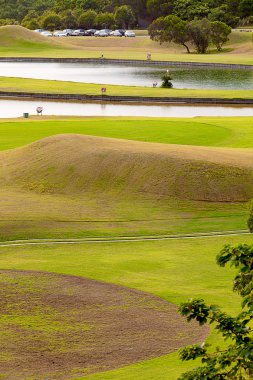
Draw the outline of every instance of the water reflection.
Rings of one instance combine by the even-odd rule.
[[[152,82],[157,81],[160,86],[161,80],[161,76],[168,68],[172,76],[174,87],[179,88],[196,88],[219,89],[253,89],[253,71],[249,70],[242,70],[215,68],[167,67],[148,67],[138,66],[138,67],[112,64],[76,63],[52,63],[0,62],[0,76],[6,76],[56,80],[80,82],[92,83],[111,84],[138,86],[148,86],[152,87]]]
[[[157,105],[149,105],[121,104],[79,103],[50,102],[35,100],[37,101],[0,100],[0,118],[21,117],[24,113],[28,113],[31,115],[35,115],[37,106],[43,106],[43,115],[55,115],[59,116],[63,115],[70,116],[133,116],[156,117],[185,117],[208,116],[253,116],[253,107],[234,107],[190,105],[165,105],[161,104]]]

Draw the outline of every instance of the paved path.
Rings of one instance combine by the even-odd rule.
[[[143,236],[130,236],[108,237],[92,237],[72,239],[38,239],[20,240],[6,241],[0,242],[0,247],[24,246],[39,245],[71,244],[100,243],[124,243],[137,242],[160,241],[172,240],[191,239],[212,238],[212,237],[248,235],[250,234],[248,230],[232,230],[234,231],[211,232],[174,235],[165,235]]]

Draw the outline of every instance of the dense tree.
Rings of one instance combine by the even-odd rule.
[[[39,24],[38,20],[39,16],[37,12],[34,10],[30,10],[27,14],[22,21],[21,25],[29,29],[35,29],[39,28]]]
[[[169,15],[173,12],[173,8],[174,2],[173,0],[168,1],[164,0],[147,0],[147,10],[148,14],[153,18],[151,19],[156,19],[156,18],[164,16]]]
[[[220,21],[225,23],[231,27],[236,27],[238,24],[240,19],[238,18],[240,17],[233,16],[230,11],[229,13],[229,9],[228,5],[222,5],[211,10],[208,16],[208,19],[211,21]]]
[[[97,14],[94,10],[90,10],[81,14],[78,20],[78,24],[80,28],[87,29],[93,28],[94,27]]]
[[[77,20],[73,13],[69,10],[66,10],[60,13],[61,21],[61,27],[66,28],[75,29],[77,26]]]
[[[182,304],[179,309],[181,314],[187,317],[187,321],[195,320],[201,325],[208,323],[214,324],[217,331],[222,334],[224,340],[229,339],[229,343],[223,349],[216,348],[215,352],[211,351],[205,343],[184,348],[180,352],[181,359],[185,361],[201,358],[202,366],[183,374],[178,380],[247,380],[252,379],[253,373],[253,336],[252,332],[253,308],[253,246],[245,244],[241,244],[234,247],[226,245],[217,257],[217,264],[223,267],[228,264],[240,269],[234,280],[233,290],[238,293],[243,298],[242,305],[243,310],[238,315],[233,317],[224,312],[216,305],[208,305],[201,299],[195,299]]]
[[[119,7],[118,7],[115,12],[115,21],[116,23],[119,27],[128,28],[134,23],[135,19],[134,14],[131,7],[127,5],[123,5]]]
[[[0,26],[13,25],[18,25],[18,22],[14,19],[0,19]]]
[[[186,22],[182,20],[178,17],[174,15],[172,15],[165,17],[161,17],[151,23],[148,30],[151,38],[152,39],[161,43],[168,42],[173,42],[181,45],[185,47],[188,53],[190,53],[190,51],[187,43],[189,42],[190,38],[188,27]]]
[[[151,23],[148,29],[150,38],[161,43],[168,42],[172,42],[184,46],[189,54],[190,53],[189,44],[191,42],[195,46],[198,53],[205,54],[211,42],[216,46],[218,51],[220,51],[224,43],[228,41],[228,37],[231,32],[231,28],[224,23],[219,21],[215,22],[211,22],[207,19],[197,20],[197,19],[187,23],[187,22],[174,15],[170,15],[170,16],[158,18]]]
[[[241,16],[244,17],[250,16],[253,15],[253,0],[241,0],[239,4],[239,11]]]
[[[209,46],[211,37],[210,36],[210,30],[211,30],[210,26],[210,22],[206,19],[202,19],[200,20],[195,20],[191,21],[188,25],[190,38],[192,42],[195,46],[198,53],[202,54],[206,53],[208,46]]]
[[[96,17],[95,21],[95,25],[98,27],[105,28],[111,28],[113,26],[114,22],[114,15],[112,13],[106,12],[104,13],[99,13]]]
[[[60,16],[55,13],[51,13],[49,14],[43,18],[42,23],[42,27],[46,29],[52,30],[61,28],[62,24],[62,20]]]
[[[101,8],[100,1],[96,0],[77,0],[77,8],[80,9],[87,11],[90,10],[100,11]]]
[[[186,21],[191,21],[197,19],[207,18],[211,21],[222,21],[232,27],[236,26],[241,18],[246,22],[253,13],[253,0],[158,0],[0,0],[0,19],[14,19],[20,23],[31,10],[35,10],[44,19],[49,12],[54,12],[58,15],[63,12],[70,12],[78,19],[81,14],[89,10],[94,10],[98,13],[116,13],[119,25],[131,25],[136,20],[145,25],[151,21],[159,17],[165,17],[173,14]],[[120,7],[120,11],[116,10]]]
[[[174,14],[177,14],[176,15],[184,20],[192,20],[196,18],[201,19],[207,17],[210,10],[207,3],[199,0],[177,0],[174,5]]]
[[[228,37],[231,32],[231,28],[227,25],[224,23],[220,21],[215,21],[210,23],[210,30],[211,40],[212,42],[216,47],[218,51],[221,51],[221,49],[224,43],[228,41],[229,39]]]

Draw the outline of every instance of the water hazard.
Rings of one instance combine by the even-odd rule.
[[[43,115],[70,116],[129,116],[158,117],[186,117],[209,116],[253,116],[253,107],[212,106],[198,105],[167,105],[163,104],[151,105],[123,104],[89,103],[78,103],[52,102],[36,100],[32,101],[6,100],[0,100],[0,118],[22,117],[24,113],[28,113],[31,115],[35,115],[37,106],[43,106]]]
[[[175,88],[186,88],[227,89],[253,89],[253,70],[226,69],[220,68],[206,68],[165,66],[165,67],[150,66],[148,67],[140,66],[127,66],[127,64],[79,63],[66,63],[14,62],[0,62],[0,75],[5,76],[69,81],[90,83],[107,84],[137,86],[147,86],[151,87],[154,81],[157,81],[159,86],[161,82],[161,77],[168,69],[173,79],[173,84]]]

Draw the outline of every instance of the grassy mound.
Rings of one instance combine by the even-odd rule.
[[[0,27],[0,42],[1,50],[8,51],[13,51],[13,49],[22,50],[25,52],[30,50],[32,51],[47,50],[54,49],[59,47],[57,41],[51,39],[43,36],[38,33],[17,25],[11,25],[5,26]]]
[[[197,147],[178,145],[170,145],[150,143],[69,134],[49,137],[24,147],[1,153],[2,166],[0,170],[0,184],[46,193],[80,194],[86,192],[109,192],[117,194],[148,194],[157,197],[172,197],[186,200],[220,202],[237,202],[246,201],[253,196],[253,183],[252,166],[253,150],[221,148]]]

